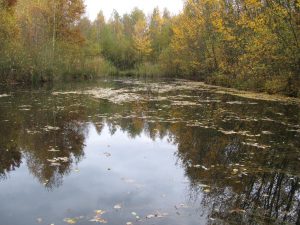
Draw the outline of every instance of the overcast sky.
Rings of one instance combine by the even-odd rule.
[[[111,15],[113,9],[116,9],[121,15],[125,13],[129,12],[135,7],[137,7],[143,10],[146,14],[147,15],[152,12],[153,8],[157,6],[162,10],[166,8],[173,14],[177,14],[183,7],[183,0],[85,0],[86,8],[86,13],[88,17],[93,21],[96,17],[97,13],[101,10],[103,11],[106,18],[107,20]]]

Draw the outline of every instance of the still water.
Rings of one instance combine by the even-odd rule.
[[[126,79],[122,80],[105,80],[89,83],[68,84],[36,89],[0,89],[0,225],[53,225],[74,224],[82,225],[106,223],[113,225],[166,225],[233,224],[300,224],[300,106],[292,103],[248,99],[218,92],[215,88],[203,86],[199,83],[183,81],[146,81]]]

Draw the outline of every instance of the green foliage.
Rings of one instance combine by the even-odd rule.
[[[159,64],[155,64],[151,63],[147,62],[149,63],[144,63],[137,66],[135,73],[138,75],[149,77],[154,77],[163,75],[161,73],[161,69]]]

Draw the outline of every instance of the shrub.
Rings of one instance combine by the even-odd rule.
[[[275,77],[271,79],[266,81],[264,87],[265,87],[265,91],[270,94],[283,93],[287,86],[287,79],[284,77]]]

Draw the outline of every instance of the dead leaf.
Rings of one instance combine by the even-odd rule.
[[[210,193],[212,191],[209,189],[205,189],[204,192],[206,193]]]
[[[121,209],[122,208],[121,204],[116,204],[114,207],[114,209]]]
[[[110,157],[112,155],[110,153],[106,152],[102,153],[107,157]]]
[[[145,217],[148,219],[150,219],[155,217],[155,215],[150,214]]]
[[[65,222],[69,224],[73,224],[77,223],[77,219],[75,218],[65,218],[64,221]]]
[[[238,209],[234,209],[229,212],[231,213],[245,213],[246,211],[242,209],[236,208]]]

